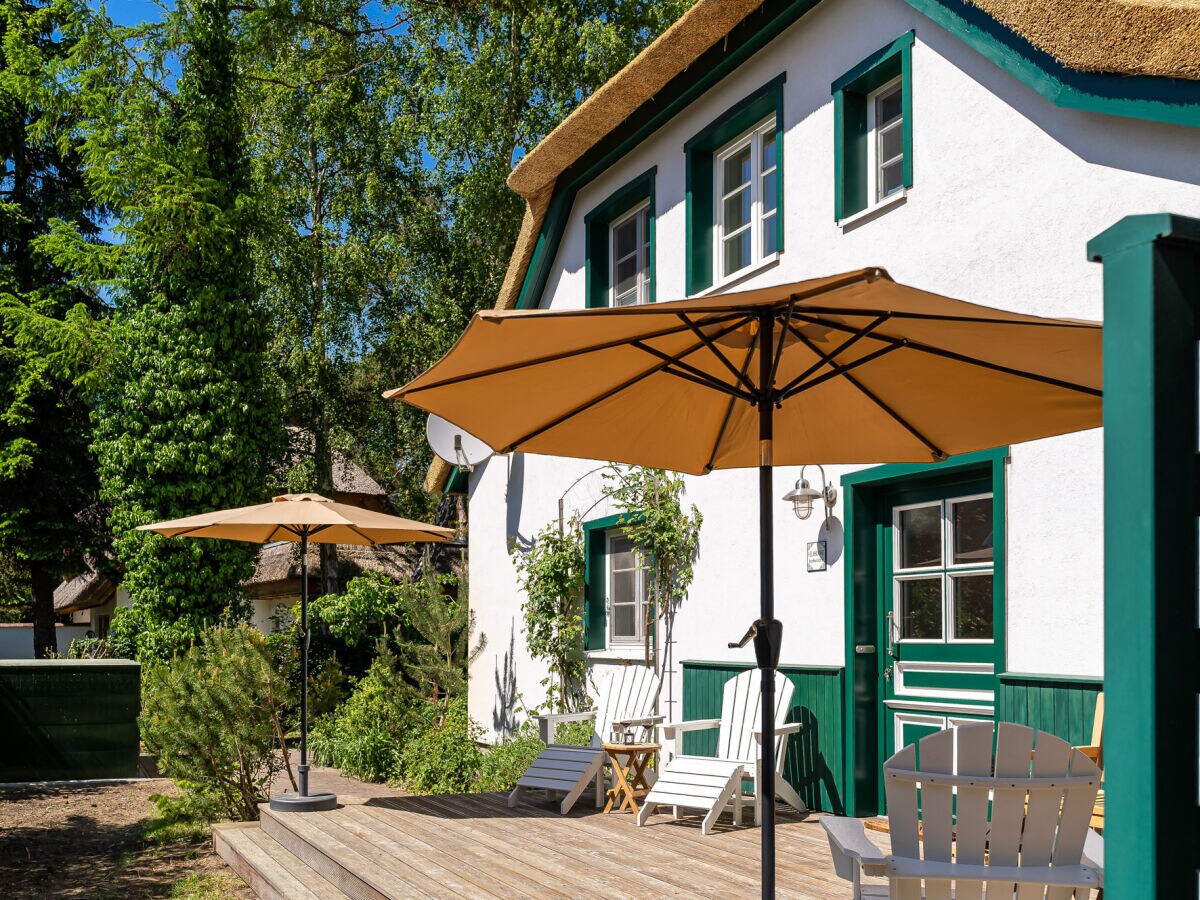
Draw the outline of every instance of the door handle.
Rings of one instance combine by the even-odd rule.
[[[886,615],[887,641],[886,650],[889,657],[895,659],[894,644],[894,640],[895,624],[893,611],[888,611]]]

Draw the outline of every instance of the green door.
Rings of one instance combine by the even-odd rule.
[[[994,588],[999,549],[994,545],[995,521],[1004,511],[997,509],[990,478],[955,485],[890,491],[883,497],[878,600],[885,644],[880,655],[883,681],[880,730],[886,756],[928,734],[963,722],[993,719],[1002,637],[996,626],[1002,621],[1002,602]]]

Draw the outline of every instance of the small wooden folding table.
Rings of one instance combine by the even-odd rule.
[[[614,774],[615,786],[607,791],[608,800],[604,812],[609,814],[617,804],[617,812],[629,809],[636,815],[638,811],[638,800],[646,796],[650,788],[646,776],[649,763],[661,749],[661,745],[656,743],[613,743],[607,742],[602,744],[603,750],[608,754]]]

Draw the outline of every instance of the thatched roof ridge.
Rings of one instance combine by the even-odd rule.
[[[88,571],[60,584],[54,591],[54,613],[60,615],[102,606],[111,600],[115,593],[115,585],[106,577],[93,571]]]

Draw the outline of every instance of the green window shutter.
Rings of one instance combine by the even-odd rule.
[[[585,305],[589,308],[608,306],[611,283],[610,240],[610,225],[627,212],[649,200],[649,236],[650,240],[649,279],[649,295],[652,303],[655,296],[654,280],[655,264],[655,197],[654,186],[656,167],[652,167],[617,190],[584,216],[586,237],[585,256]]]
[[[585,651],[605,650],[607,633],[606,596],[607,581],[606,532],[603,527],[585,527],[586,554],[585,583],[584,624]]]
[[[713,234],[715,212],[713,158],[714,152],[773,113],[776,117],[777,158],[776,195],[776,225],[779,251],[784,249],[783,130],[783,86],[787,75],[783,73],[729,109],[685,143],[685,220],[686,290],[689,295],[705,290],[714,283]]]
[[[903,165],[904,188],[911,188],[913,184],[911,55],[915,33],[910,31],[868,57],[832,83],[831,88],[834,105],[834,174],[835,220],[840,220],[868,208],[871,175],[868,171],[867,97],[871,92],[897,77],[901,78]]]

